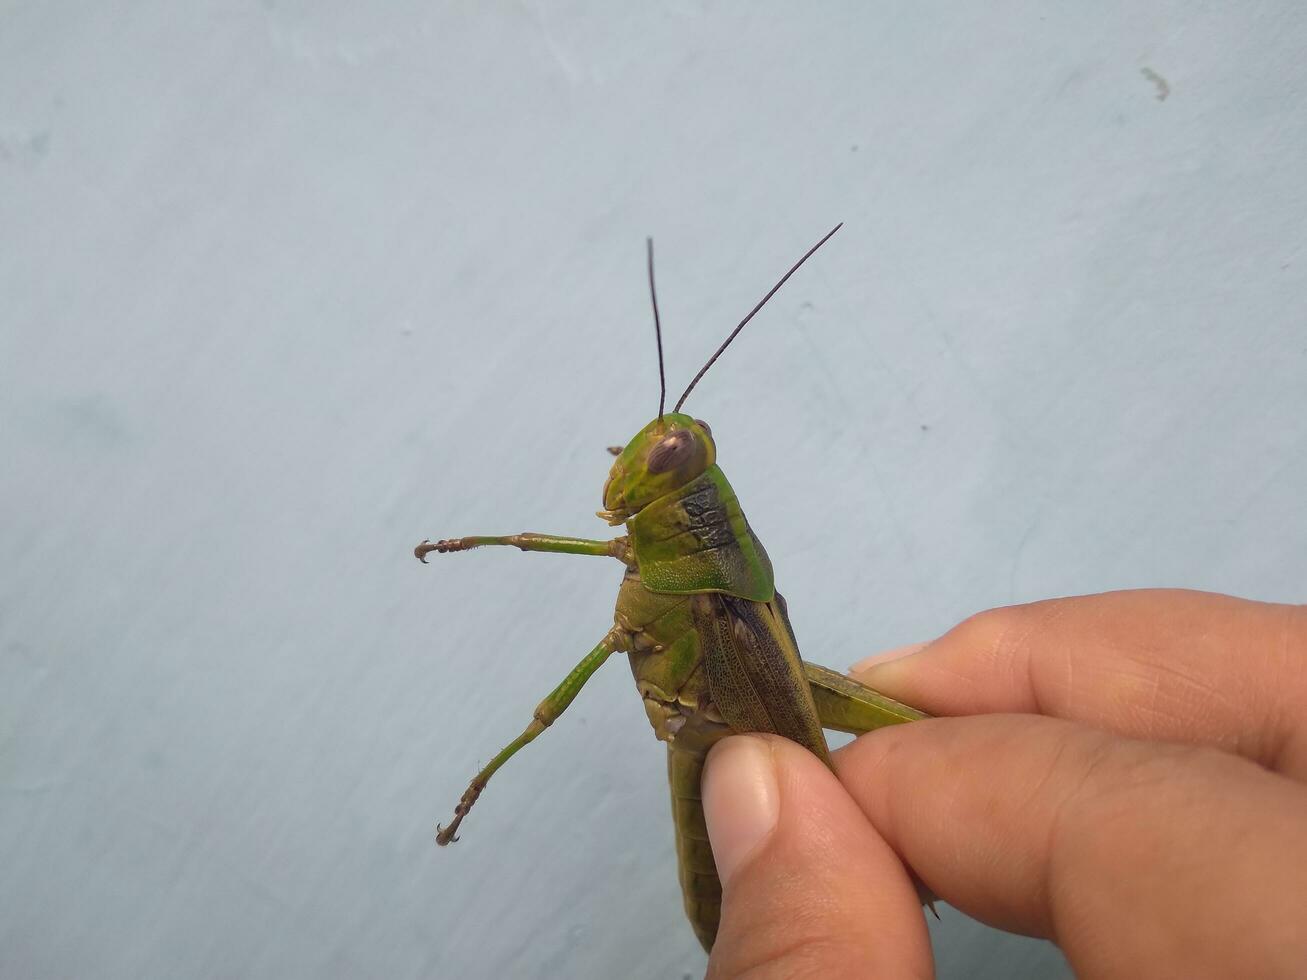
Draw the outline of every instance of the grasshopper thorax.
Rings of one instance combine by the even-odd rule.
[[[597,514],[612,525],[622,524],[649,503],[678,489],[701,475],[715,463],[716,451],[708,425],[685,414],[667,413],[648,424],[625,446],[613,464],[603,490],[604,509]]]

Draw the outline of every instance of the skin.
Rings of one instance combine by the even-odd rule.
[[[903,657],[871,659],[853,669],[858,680],[942,717],[872,732],[834,754],[835,774],[797,746],[767,735],[724,739],[710,754],[702,786],[707,824],[724,887],[722,923],[707,971],[710,978],[932,977],[932,955],[910,869],[941,900],[993,926],[1055,941],[1081,977],[1300,977],[1307,954],[1307,703],[1307,607],[1269,604],[1192,591],[1150,590],[1061,599],[983,612]]]

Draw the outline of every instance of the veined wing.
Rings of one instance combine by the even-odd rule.
[[[698,599],[695,620],[703,648],[703,655],[713,702],[727,724],[738,732],[765,732],[779,734],[800,744],[831,765],[818,713],[803,665],[783,611],[777,601],[759,602],[720,593],[707,593]]]

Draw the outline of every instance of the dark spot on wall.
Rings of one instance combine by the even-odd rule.
[[[1141,74],[1155,86],[1155,98],[1160,102],[1166,100],[1170,93],[1170,86],[1166,79],[1154,70],[1148,67],[1142,67]]]

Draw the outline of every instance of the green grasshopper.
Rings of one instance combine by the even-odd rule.
[[[626,525],[626,534],[609,541],[530,533],[423,541],[414,552],[423,563],[430,552],[449,553],[498,544],[523,550],[615,558],[625,566],[612,628],[535,710],[532,722],[476,775],[458,803],[452,823],[437,830],[437,844],[448,845],[494,772],[562,715],[592,674],[616,651],[626,652],[654,734],[666,743],[680,877],[686,913],[704,949],[711,950],[720,918],[721,887],[706,830],[699,785],[706,755],[715,741],[738,732],[767,732],[789,737],[831,765],[823,728],[858,734],[883,726],[921,719],[926,715],[831,670],[801,659],[784,600],[775,588],[771,563],[716,460],[716,447],[709,425],[679,411],[692,390],[744,327],[801,265],[842,226],[838,224],[795,264],[736,327],[689,384],[671,412],[665,412],[666,387],[651,240],[647,241],[648,273],[659,359],[660,398],[658,415],[624,447],[610,447],[615,459],[604,487],[601,517],[611,526]]]

